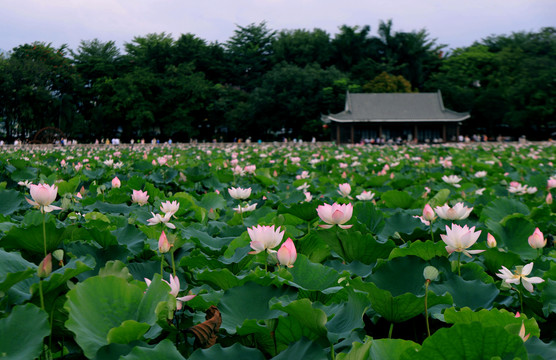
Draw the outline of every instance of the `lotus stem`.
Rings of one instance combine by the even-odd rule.
[[[461,256],[461,252],[459,252],[458,255],[457,265],[458,267],[458,275],[461,276],[461,264],[460,266],[461,262],[460,263]]]
[[[427,332],[427,337],[430,337],[430,330],[428,314],[428,289],[430,282],[431,281],[427,279],[425,283],[425,300],[424,298],[425,306],[425,316]]]
[[[161,252],[161,264],[160,268],[161,272],[161,277],[163,277],[163,266],[164,260],[164,256]]]
[[[392,337],[393,330],[394,326],[394,324],[395,323],[391,322],[389,330],[388,338],[391,339]]]
[[[175,267],[174,252],[176,250],[172,251],[171,252],[171,262],[172,266],[173,276],[176,277],[176,271]]]
[[[340,238],[337,233],[336,235],[342,252],[341,256],[342,255],[344,261],[344,265],[346,261],[346,255],[342,240]]]
[[[430,223],[430,227],[431,239],[434,243],[434,238],[433,223],[431,219]]]
[[[523,313],[523,301],[522,292],[518,289],[515,290],[517,291],[519,296],[520,306],[521,313]]]
[[[45,259],[47,255],[47,249],[46,232],[46,224],[45,226],[46,218],[46,213],[43,213],[43,219],[42,223],[43,231],[43,236],[44,254]]]
[[[335,360],[335,356],[334,345],[332,342],[330,346],[331,348],[331,359],[334,360]]]
[[[44,312],[45,311],[44,298],[42,286],[42,279],[39,279],[39,292],[41,308]]]

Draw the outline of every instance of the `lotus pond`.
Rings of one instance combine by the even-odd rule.
[[[518,144],[505,143],[425,146],[352,146],[259,144],[142,146],[41,148],[3,148],[0,157],[0,357],[11,359],[339,359],[556,359],[556,252],[554,248],[556,179],[556,145],[549,142]]]

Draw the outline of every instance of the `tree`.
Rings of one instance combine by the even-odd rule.
[[[338,34],[337,33],[332,41],[333,53],[332,62],[340,71],[349,72],[351,71],[353,67],[371,56],[371,39],[369,35],[370,31],[370,26],[366,25],[361,28],[358,26],[351,27],[346,25],[342,25]]]
[[[366,84],[362,86],[363,92],[372,93],[407,93],[412,92],[411,85],[403,76],[399,75],[396,76],[383,72]]]
[[[310,64],[316,63],[323,67],[329,67],[332,54],[332,46],[329,34],[323,30],[319,29],[315,29],[312,31],[296,29],[298,30],[282,30],[274,39],[272,44],[273,52],[273,64],[285,62],[303,67]]]
[[[251,24],[245,27],[239,26],[234,32],[234,34],[226,44],[226,51],[228,55],[230,63],[230,79],[232,84],[242,87],[249,91],[254,89],[259,83],[261,78],[272,66],[271,60],[272,56],[272,42],[276,32],[268,29],[264,21],[257,25]]]

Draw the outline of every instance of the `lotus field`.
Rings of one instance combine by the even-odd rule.
[[[3,148],[0,157],[0,357],[8,359],[355,359],[556,359],[556,252],[553,245],[556,232],[556,145],[550,143],[493,143],[426,146],[337,146],[313,144],[243,144],[92,147],[57,147]]]

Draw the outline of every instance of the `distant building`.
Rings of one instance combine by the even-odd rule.
[[[436,93],[364,93],[352,94],[348,92],[346,97],[345,110],[337,114],[323,115],[320,119],[331,127],[332,139],[338,143],[373,142],[377,139],[397,141],[420,142],[445,142],[459,137],[459,127],[463,121],[470,117],[469,113],[460,113],[444,108],[440,91]]]

